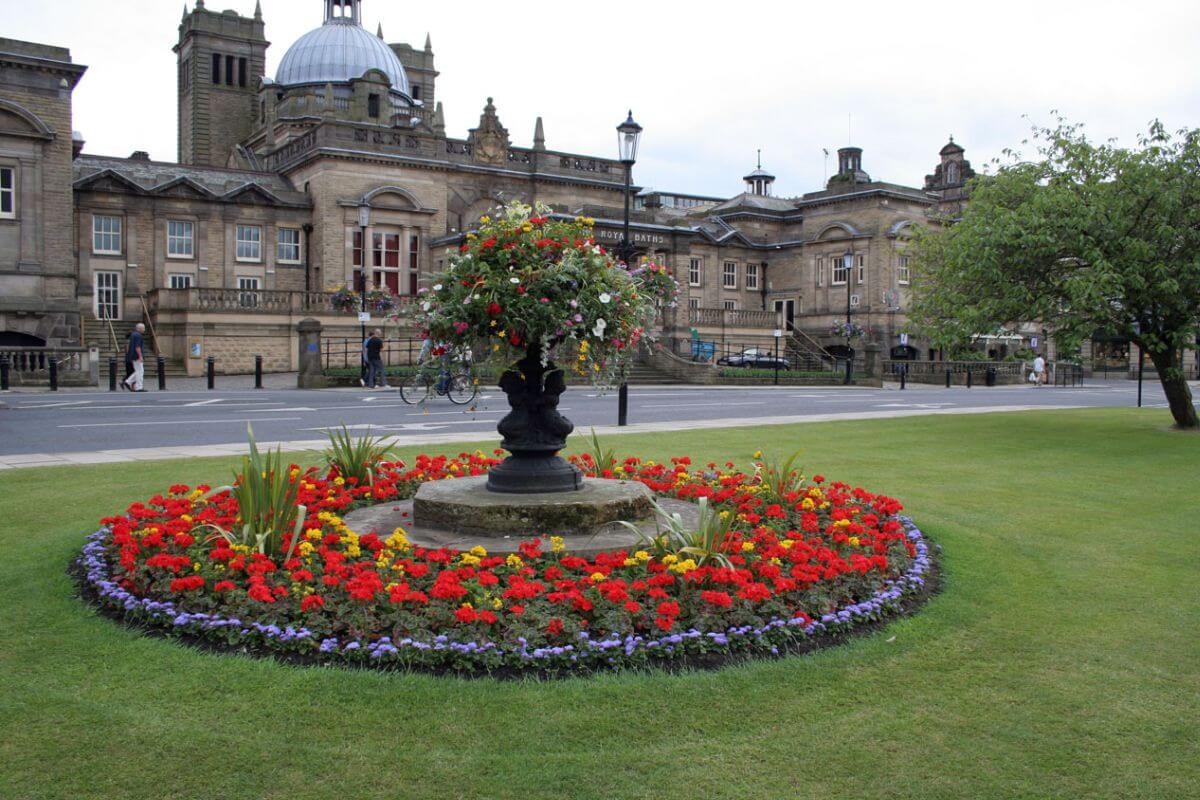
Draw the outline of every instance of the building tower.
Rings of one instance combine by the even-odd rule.
[[[969,161],[965,159],[965,149],[954,142],[952,135],[949,141],[939,152],[940,161],[932,175],[926,175],[925,191],[937,193],[941,199],[940,210],[956,216],[961,214],[963,204],[967,198],[966,183],[976,175]]]
[[[746,193],[758,196],[770,196],[772,193],[772,187],[776,177],[762,168],[761,157],[761,149],[758,154],[757,168],[744,178],[746,185]]]
[[[204,0],[197,0],[194,11],[185,10],[179,30],[179,43],[173,48],[178,60],[178,160],[184,164],[226,166],[237,145],[249,137],[256,124],[259,84],[265,73],[266,40],[261,5],[257,5],[253,18],[244,17],[233,11],[215,12],[206,9]],[[341,0],[327,0],[331,5]]]

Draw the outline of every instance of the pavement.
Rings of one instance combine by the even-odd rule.
[[[435,445],[496,439],[495,425],[508,409],[502,392],[484,392],[471,407],[458,407],[441,398],[421,406],[406,406],[395,391],[352,389],[297,391],[294,376],[272,375],[262,390],[253,389],[253,378],[218,378],[217,390],[207,391],[203,379],[176,380],[169,391],[138,393],[77,390],[56,392],[21,390],[4,394],[0,411],[0,470],[40,466],[110,463],[244,454],[248,426],[259,443],[291,450],[323,449],[326,431],[345,425],[353,432],[392,436],[402,445]],[[584,387],[570,387],[560,407],[582,433],[592,428],[602,435],[935,415],[1010,412],[1040,409],[1136,406],[1136,382],[1092,380],[1082,387],[1066,388],[1019,386],[976,388],[910,385],[902,392],[897,384],[878,389],[847,387],[716,387],[676,386],[630,387],[629,427],[617,428],[617,397]],[[1145,384],[1145,406],[1166,408],[1159,384]]]

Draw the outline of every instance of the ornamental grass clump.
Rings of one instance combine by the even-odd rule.
[[[711,507],[707,497],[701,497],[698,502],[699,510],[698,522],[695,528],[688,526],[680,514],[669,512],[656,501],[650,500],[656,515],[657,534],[649,537],[636,526],[626,521],[620,524],[641,535],[644,544],[656,559],[673,563],[692,561],[695,567],[714,566],[728,567],[731,563],[726,551],[729,537],[737,520],[735,515],[728,510],[718,511]]]
[[[756,455],[760,460],[756,465],[756,474],[765,495],[775,502],[780,503],[792,501],[806,489],[806,480],[797,464],[800,457],[800,451],[796,451],[781,463],[772,457],[765,457],[760,450]]]
[[[232,544],[238,544],[264,555],[282,555],[289,559],[300,537],[307,511],[306,507],[297,503],[299,485],[288,461],[284,458],[281,447],[263,454],[258,448],[252,430],[248,428],[249,454],[243,458],[241,471],[235,474],[235,482],[230,491],[237,504],[238,516],[232,529],[221,533]],[[290,535],[290,541],[285,554],[284,539]]]
[[[620,262],[594,240],[594,221],[580,216],[572,220],[552,216],[549,207],[513,203],[505,207],[497,219],[484,216],[478,231],[470,233],[445,272],[433,276],[431,286],[421,289],[414,320],[421,332],[443,347],[480,353],[484,359],[496,358],[512,364],[535,352],[544,364],[569,354],[573,371],[599,386],[613,385],[653,323],[659,306],[675,306],[678,285],[664,266],[649,262],[632,269]]]
[[[375,437],[368,435],[353,437],[348,428],[343,424],[340,430],[330,430],[325,433],[331,444],[322,452],[326,462],[338,475],[347,480],[353,479],[360,487],[373,485],[378,466],[394,453],[395,439],[386,437]]]

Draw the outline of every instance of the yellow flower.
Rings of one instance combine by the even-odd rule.
[[[596,583],[604,581],[606,577],[603,573],[595,572],[589,576],[592,581]]]
[[[487,557],[488,553],[486,549],[481,546],[474,546],[470,551],[471,554],[479,558]]]
[[[760,449],[754,452],[753,458],[757,459],[761,459],[763,457],[763,453]]]
[[[674,554],[667,554],[660,560],[664,565],[669,567],[678,561],[678,557]]]
[[[641,550],[634,553],[634,558],[643,563],[649,561],[651,557],[647,551]]]
[[[789,550],[795,543],[795,541],[790,539],[786,539],[779,542],[780,547],[785,550]]]
[[[815,508],[815,504],[812,498],[806,497],[803,501],[801,505],[804,511],[811,511]]]
[[[755,550],[755,543],[751,541],[744,541],[741,546],[741,550],[744,552],[751,552]]]
[[[302,556],[310,555],[315,549],[313,545],[309,541],[304,541],[299,544],[297,548],[298,553]]]
[[[189,522],[189,523],[193,521],[193,518],[189,515],[186,514],[181,516],[182,521]]]
[[[481,563],[481,559],[471,553],[464,553],[460,555],[460,560],[462,564],[470,566],[476,566]]]
[[[333,480],[336,486],[344,486],[345,480],[341,476],[339,476]]]
[[[518,554],[510,554],[506,559],[507,566],[514,569],[518,569],[524,566],[524,561]]]
[[[850,537],[848,541],[853,546],[858,547],[860,544],[860,538],[856,537]]]
[[[312,540],[317,540],[321,539],[323,535],[321,530],[316,528],[311,528],[306,530],[305,535],[306,538]]]
[[[698,568],[696,562],[690,558],[672,565],[668,568],[672,571],[682,575],[695,570]]]
[[[495,598],[492,602],[492,606],[494,610],[500,610],[503,606],[503,601],[499,598]]]
[[[550,539],[552,552],[558,553],[565,550],[565,543],[563,537],[557,536],[551,536]]]
[[[491,222],[491,220],[490,216],[484,216],[479,219],[480,223],[485,225]]]

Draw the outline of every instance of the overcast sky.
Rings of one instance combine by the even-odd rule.
[[[543,115],[549,148],[614,158],[617,126],[629,107],[646,130],[635,180],[643,185],[679,192],[732,196],[762,147],[764,165],[777,175],[776,194],[790,196],[821,188],[827,164],[822,152],[852,143],[864,149],[864,168],[876,179],[919,186],[951,133],[978,169],[1027,135],[1030,121],[1048,122],[1052,108],[1085,125],[1091,137],[1131,142],[1157,116],[1171,129],[1200,126],[1200,3],[1195,1],[1073,2],[1054,0],[991,2],[769,2],[758,0],[559,3],[364,1],[365,25],[373,32],[381,22],[388,41],[421,45],[431,33],[449,134],[460,138],[476,123],[487,96],[494,96],[499,115],[516,145],[530,146],[536,116]],[[90,67],[75,93],[75,127],[87,139],[87,152],[123,156],[140,148],[157,160],[176,159],[175,44],[183,0],[0,0],[0,35],[70,47],[75,61]],[[268,40],[268,74],[272,74],[290,43],[323,21],[323,0],[262,0]],[[209,0],[208,7],[252,14],[256,0]]]

